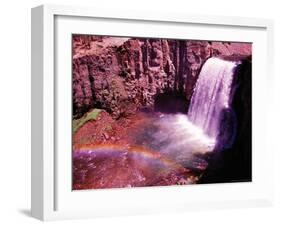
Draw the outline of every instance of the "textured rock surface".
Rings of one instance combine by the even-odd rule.
[[[93,107],[106,109],[115,118],[129,115],[137,110],[142,108],[149,109],[153,109],[155,100],[159,95],[167,93],[178,95],[186,99],[188,104],[190,99],[199,73],[202,65],[210,56],[222,56],[226,57],[233,56],[247,56],[251,55],[251,44],[220,42],[196,41],[173,40],[161,39],[124,38],[78,35],[73,35],[73,109],[75,117],[79,117]]]

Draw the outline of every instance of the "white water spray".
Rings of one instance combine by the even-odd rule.
[[[221,112],[225,109],[229,108],[229,105],[231,100],[230,95],[234,72],[235,67],[237,66],[237,62],[227,61],[217,58],[210,58],[204,64],[198,78],[191,101],[190,107],[188,113],[188,117],[192,123],[199,127],[210,137],[216,139],[219,131]]]

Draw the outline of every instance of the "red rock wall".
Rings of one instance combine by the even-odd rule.
[[[77,35],[73,37],[73,109],[75,117],[79,117],[91,108],[96,107],[105,109],[116,118],[131,114],[139,108],[144,107],[153,109],[155,96],[160,93],[171,92],[176,92],[185,96],[188,102],[190,99],[199,73],[203,63],[211,56],[247,56],[251,55],[251,44],[198,41],[170,40],[164,39],[148,39],[134,38],[126,40],[120,38]]]

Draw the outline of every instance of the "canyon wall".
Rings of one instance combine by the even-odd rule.
[[[157,104],[154,103],[163,95],[180,97],[188,104],[191,98],[196,81],[203,63],[210,57],[214,56],[223,57],[237,57],[242,58],[251,55],[251,44],[222,42],[176,40],[160,39],[134,38],[123,38],[99,36],[73,35],[73,111],[74,117],[79,117],[92,108],[101,108],[105,109],[115,118],[129,115],[138,109],[149,110],[154,110],[155,105],[161,105],[161,101]],[[163,104],[170,105],[167,102]]]

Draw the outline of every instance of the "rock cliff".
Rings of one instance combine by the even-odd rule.
[[[192,95],[195,84],[202,65],[209,57],[214,56],[232,57],[234,56],[243,57],[251,55],[251,45],[244,43],[212,42],[208,41],[193,41],[177,40],[145,38],[123,38],[100,36],[73,35],[73,109],[74,117],[79,117],[92,108],[102,108],[109,112],[113,118],[119,118],[123,116],[128,116],[133,113],[138,109],[149,110],[154,110],[155,106],[161,110],[166,103],[161,103],[161,95],[165,95],[173,98],[175,96],[183,101],[187,106],[183,107],[179,107],[179,111],[187,108]],[[170,108],[177,107],[171,104]],[[171,103],[175,102],[171,99]]]

